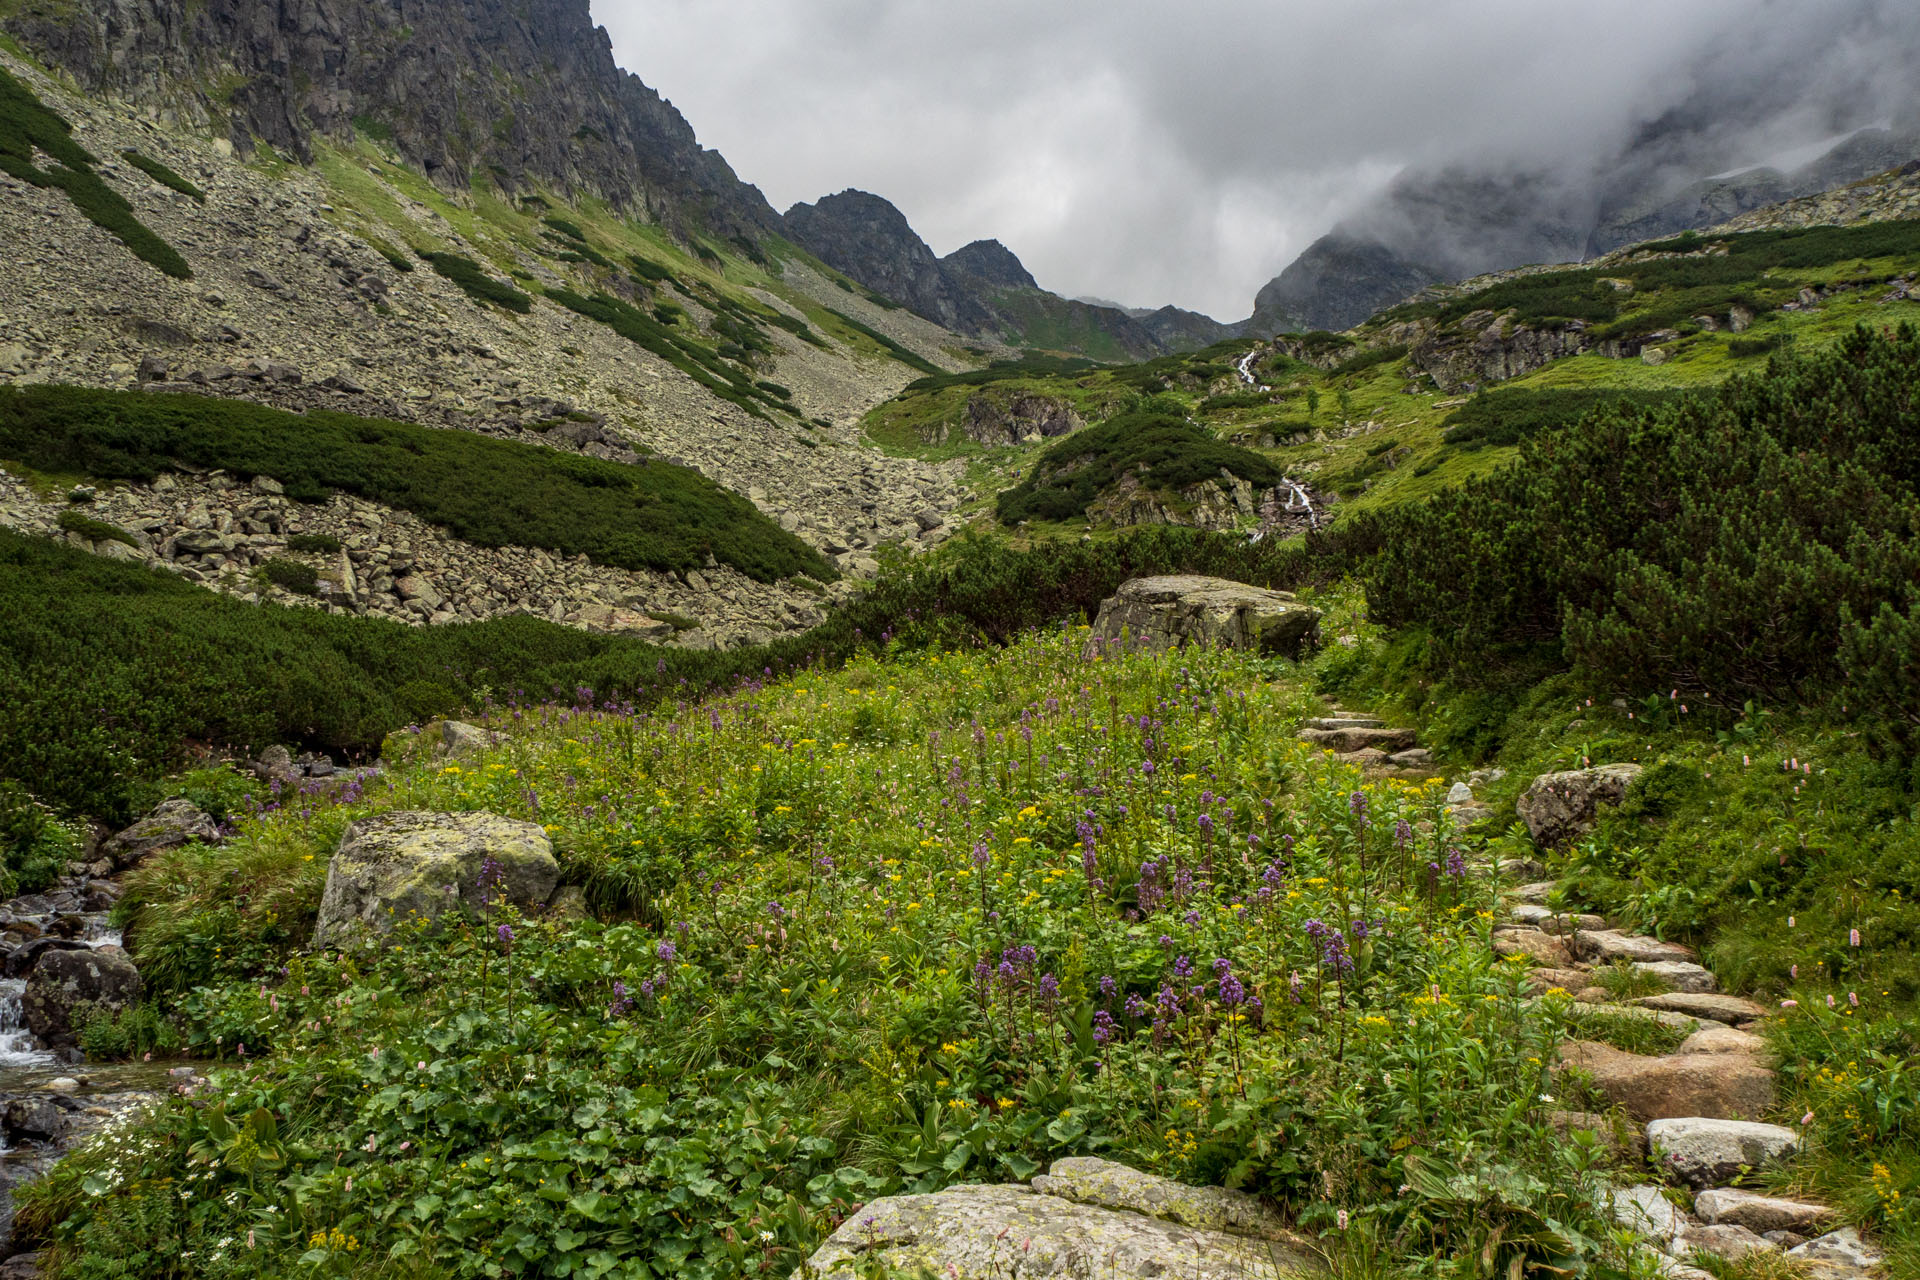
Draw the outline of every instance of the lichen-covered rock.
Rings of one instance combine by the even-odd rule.
[[[1192,575],[1170,575],[1129,580],[1103,603],[1093,625],[1089,653],[1095,655],[1116,645],[1158,651],[1189,643],[1296,656],[1317,637],[1320,611],[1299,603],[1292,595],[1217,578]]]
[[[51,951],[40,957],[27,981],[22,1003],[28,1029],[42,1042],[55,1048],[73,1045],[78,1029],[76,1021],[84,1006],[103,1011],[123,1010],[141,998],[142,982],[136,967],[118,947],[104,947],[96,949]]]
[[[211,817],[187,799],[176,798],[163,801],[146,816],[106,840],[101,847],[101,855],[112,861],[116,870],[123,870],[133,866],[157,851],[178,847],[194,840],[211,842],[219,839],[218,829]]]
[[[1647,1124],[1647,1139],[1660,1165],[1696,1189],[1714,1186],[1732,1179],[1745,1168],[1758,1169],[1788,1155],[1799,1146],[1799,1135],[1785,1127],[1749,1121],[1692,1116],[1656,1119]]]
[[[925,1272],[949,1280],[995,1280],[1010,1275],[1054,1276],[1067,1280],[1131,1280],[1136,1277],[1179,1277],[1184,1280],[1267,1280],[1325,1272],[1305,1240],[1288,1231],[1277,1215],[1253,1198],[1226,1190],[1190,1187],[1095,1159],[1062,1159],[1031,1185],[960,1185],[934,1194],[895,1196],[874,1201],[840,1228],[794,1275],[794,1280],[856,1280],[875,1264],[887,1275]]]
[[[1651,1057],[1627,1053],[1597,1042],[1579,1042],[1562,1047],[1562,1062],[1581,1068],[1613,1103],[1638,1120],[1689,1117],[1754,1119],[1771,1107],[1775,1094],[1774,1074],[1760,1059],[1739,1055],[1710,1054]]]
[[[1677,1012],[1730,1025],[1753,1021],[1766,1016],[1768,1010],[1754,1002],[1730,995],[1682,991],[1640,998],[1636,1003],[1649,1008]]]
[[[1785,1230],[1800,1233],[1815,1231],[1835,1217],[1834,1211],[1827,1206],[1762,1195],[1734,1188],[1717,1188],[1700,1192],[1695,1201],[1696,1210],[1701,1219],[1708,1224],[1729,1224],[1741,1226],[1757,1233]]]
[[[409,918],[436,919],[457,905],[479,910],[490,900],[538,906],[546,903],[553,893],[560,873],[549,841],[539,826],[493,814],[394,811],[349,824],[330,863],[313,939],[314,947],[339,946],[365,938],[381,936]],[[489,860],[499,868],[497,885],[483,888],[480,875]]]
[[[1611,764],[1595,768],[1551,773],[1538,776],[1516,803],[1516,811],[1537,844],[1548,847],[1557,846],[1586,833],[1593,826],[1598,806],[1619,804],[1642,771],[1638,764]]]

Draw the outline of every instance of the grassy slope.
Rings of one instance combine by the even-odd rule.
[[[1510,447],[1463,449],[1443,443],[1444,424],[1464,398],[1421,388],[1402,359],[1347,374],[1330,373],[1293,363],[1266,378],[1275,391],[1265,404],[1207,407],[1209,395],[1243,391],[1236,381],[1197,386],[1177,380],[1157,391],[1182,401],[1200,422],[1228,441],[1255,445],[1264,434],[1280,437],[1266,452],[1283,471],[1343,497],[1349,510],[1361,510],[1414,501],[1498,466],[1513,455]],[[1736,358],[1728,352],[1732,341],[1777,338],[1799,350],[1832,344],[1860,323],[1886,327],[1920,319],[1920,301],[1881,302],[1882,287],[1836,293],[1814,310],[1766,312],[1746,334],[1696,333],[1664,345],[1672,357],[1660,366],[1590,354],[1561,360],[1499,387],[1545,389],[1566,387],[1671,390],[1713,386],[1733,373],[1761,368],[1765,357]],[[1002,399],[1017,393],[1048,395],[1072,402],[1091,420],[1125,410],[1146,389],[1134,365],[1112,371],[1049,377],[1022,376],[983,388],[954,387],[930,392],[909,391],[868,414],[868,436],[885,449],[916,456],[969,458],[975,463],[976,484],[1006,488],[1038,458],[1045,445],[988,449],[953,433],[975,391]],[[1790,297],[1803,286],[1833,286],[1920,272],[1920,254],[1784,269],[1753,278],[1772,295]],[[1660,310],[1671,296],[1656,290],[1637,293],[1620,304],[1624,321]],[[1379,341],[1376,324],[1355,331],[1361,341]],[[946,443],[929,443],[942,424],[950,431]],[[1195,354],[1188,365],[1214,363],[1218,358]],[[1251,342],[1221,347],[1245,352]]]

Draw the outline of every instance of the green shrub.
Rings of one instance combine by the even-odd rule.
[[[720,354],[685,334],[675,331],[625,301],[603,294],[586,297],[565,289],[548,289],[548,298],[599,323],[670,363],[718,397],[745,409],[756,417],[765,417],[761,404],[783,407],[779,400],[759,389],[750,373],[722,359]],[[726,317],[720,317],[715,327],[730,323]]]
[[[1891,726],[1920,726],[1920,439],[1909,428],[1907,407],[1920,390],[1920,337],[1909,327],[1890,337],[1861,328],[1828,353],[1772,366],[1765,374],[1731,380],[1721,390],[1654,407],[1600,407],[1572,427],[1526,440],[1517,464],[1388,517],[1384,550],[1366,577],[1370,616],[1386,625],[1421,627],[1459,675],[1488,674],[1524,652],[1572,663],[1601,687],[1641,697],[1650,687],[1734,706],[1749,698],[1800,701],[1838,695]]]
[[[121,154],[125,160],[164,186],[190,197],[200,204],[206,204],[206,195],[203,190],[161,162],[134,150],[125,150]]]
[[[185,1046],[179,1031],[153,1004],[141,1002],[119,1009],[82,1003],[75,1006],[73,1014],[79,1045],[90,1061],[123,1061],[153,1053],[172,1057]]]
[[[939,375],[944,372],[929,361],[890,338],[859,321],[836,310],[829,308],[829,312],[850,329],[866,337],[879,345],[896,360],[925,374]],[[899,309],[896,304],[889,309]]]
[[[1389,344],[1368,348],[1335,364],[1328,372],[1330,376],[1337,377],[1353,375],[1404,358],[1408,351],[1408,345],[1403,344]]]
[[[415,269],[415,263],[408,257],[386,241],[375,237],[369,237],[368,242],[392,268],[401,273],[412,273]]]
[[[389,731],[480,703],[487,694],[540,698],[584,688],[641,705],[818,664],[836,664],[874,646],[1002,643],[1030,629],[1086,617],[1125,580],[1157,573],[1200,572],[1279,588],[1337,579],[1378,549],[1371,523],[1357,520],[1303,541],[1257,543],[1185,528],[1151,529],[1096,543],[1070,541],[1017,552],[991,540],[961,539],[943,559],[881,580],[814,630],[766,645],[723,651],[664,649],[629,637],[588,633],[521,616],[431,628],[273,604],[248,605],[139,565],[105,560],[64,544],[0,529],[0,689],[0,772],[64,812],[86,813],[122,825],[154,802],[152,781],[183,763],[189,742],[246,750],[296,740],[347,758],[374,754]]]
[[[1781,348],[1783,344],[1783,334],[1773,334],[1762,337],[1750,338],[1733,338],[1728,343],[1727,349],[1730,356],[1737,359],[1746,358],[1767,354]]]
[[[765,321],[793,334],[811,345],[822,348],[826,346],[825,340],[809,326],[806,321],[774,309],[762,317]]]
[[[1073,375],[1104,367],[1094,361],[1079,357],[1061,357],[1045,355],[1029,355],[1017,360],[994,360],[984,368],[953,373],[939,372],[910,382],[901,394],[937,391],[956,386],[983,386],[1009,379],[1026,379]]]
[[[442,252],[424,252],[420,255],[441,275],[454,283],[477,302],[496,304],[523,315],[531,311],[532,297],[509,285],[487,276],[473,260],[460,255]]]
[[[296,594],[311,596],[319,595],[317,570],[306,562],[287,558],[275,557],[267,560],[259,566],[260,574],[270,583]]]
[[[1283,478],[1273,464],[1255,452],[1222,442],[1203,429],[1177,417],[1148,410],[1123,414],[1103,424],[1071,435],[1047,450],[1018,485],[998,495],[997,512],[1003,524],[1035,519],[1062,520],[1084,515],[1090,505],[1109,492],[1124,476],[1137,476],[1144,486],[1164,495],[1207,480],[1218,479],[1222,470],[1266,488]]]
[[[48,889],[66,871],[67,863],[81,856],[82,836],[73,827],[60,821],[47,807],[37,802],[21,784],[0,774],[0,894],[7,898]]]
[[[288,550],[296,552],[330,554],[339,552],[344,548],[341,540],[331,535],[319,534],[292,534],[287,539]]]
[[[1612,407],[1650,407],[1677,400],[1681,393],[1675,391],[1584,388],[1515,389],[1482,391],[1442,421],[1444,442],[1473,449],[1489,446],[1513,445],[1542,432],[1566,426],[1597,410]]]
[[[660,282],[677,283],[676,277],[667,267],[636,254],[629,254],[626,258],[637,275],[649,282]]]
[[[765,517],[750,502],[687,468],[655,462],[628,465],[487,437],[321,411],[297,415],[237,400],[39,386],[0,388],[0,455],[44,471],[85,474],[112,479],[148,480],[181,462],[279,479],[292,497],[318,502],[337,490],[412,512],[465,540],[487,546],[536,546],[625,568],[679,571],[703,565],[708,554],[763,582],[805,571],[832,576],[816,553]]]
[[[178,251],[139,221],[130,205],[93,171],[94,157],[72,140],[67,122],[43,105],[29,89],[0,67],[0,170],[35,187],[60,189],[87,218],[118,239],[137,256],[165,274],[182,279],[192,279],[192,271]],[[38,167],[35,155],[43,153],[55,163],[48,170]]]
[[[575,223],[567,219],[557,216],[547,216],[543,220],[546,225],[570,240],[584,243],[587,239],[584,231]]]
[[[58,513],[56,520],[58,527],[64,531],[77,534],[92,542],[111,541],[131,547],[137,547],[137,540],[131,534],[115,525],[89,517],[71,508],[65,508]]]

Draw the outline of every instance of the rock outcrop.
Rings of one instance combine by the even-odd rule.
[[[115,870],[124,870],[136,865],[155,852],[179,847],[191,841],[212,842],[220,838],[217,826],[210,816],[187,799],[175,798],[161,802],[153,811],[130,826],[108,838],[100,847],[100,856],[111,861]]]
[[[931,1194],[888,1197],[872,1202],[831,1236],[795,1275],[795,1280],[855,1280],[875,1265],[887,1274],[931,1274],[946,1280],[991,1280],[1010,1275],[1054,1276],[1064,1280],[1130,1280],[1174,1276],[1187,1280],[1272,1280],[1325,1273],[1325,1267],[1305,1240],[1288,1230],[1272,1209],[1239,1192],[1186,1186],[1095,1158],[1061,1160],[1030,1185],[968,1185]]]
[[[1129,580],[1103,603],[1092,625],[1091,653],[1116,645],[1158,651],[1191,643],[1296,656],[1317,638],[1320,611],[1299,603],[1293,595],[1216,578],[1193,575],[1170,575]]]
[[[1799,1135],[1785,1127],[1746,1120],[1694,1117],[1655,1118],[1647,1126],[1647,1138],[1656,1160],[1676,1177],[1696,1188],[1706,1188],[1727,1182],[1747,1168],[1757,1169],[1782,1159],[1799,1147]]]
[[[1581,1069],[1610,1100],[1637,1121],[1695,1117],[1710,1119],[1751,1120],[1763,1115],[1775,1100],[1774,1072],[1755,1057],[1723,1054],[1648,1056],[1628,1053],[1597,1042],[1577,1042],[1562,1049],[1562,1062]]]
[[[483,812],[451,813],[392,811],[349,824],[330,862],[313,938],[313,947],[340,946],[385,935],[410,919],[436,920],[457,907],[481,912],[490,904],[504,901],[524,906],[544,906],[556,889],[559,869],[546,835],[538,825]]]
[[[87,949],[54,951],[41,955],[29,976],[22,1002],[28,1029],[43,1043],[53,1047],[72,1046],[79,1029],[76,1021],[86,1010],[120,1011],[139,1000],[143,986],[137,968],[117,946]]]
[[[474,0],[461,4],[346,4],[301,0],[265,5],[243,0],[112,0],[93,4],[11,6],[4,28],[43,58],[66,69],[90,92],[106,92],[225,130],[234,147],[249,153],[259,141],[310,162],[316,135],[343,140],[368,129],[448,191],[464,191],[477,171],[514,190],[546,183],[578,195],[598,196],[684,231],[757,239],[780,224],[758,190],[740,181],[719,153],[702,148],[681,113],[613,61],[609,37],[591,21],[587,0]]]
[[[1538,776],[1516,803],[1516,811],[1536,842],[1545,847],[1558,846],[1591,830],[1599,805],[1618,805],[1642,770],[1640,765],[1621,763],[1587,769],[1550,773]]]

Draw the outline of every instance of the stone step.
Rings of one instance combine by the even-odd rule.
[[[1769,1046],[1762,1037],[1716,1022],[1704,1025],[1677,1048],[1675,1052],[1686,1054],[1743,1054],[1751,1056],[1767,1056]]]
[[[1646,1132],[1653,1159],[1664,1169],[1697,1189],[1719,1186],[1748,1169],[1757,1169],[1784,1158],[1798,1148],[1801,1139],[1793,1129],[1751,1121],[1695,1116],[1658,1118],[1648,1122]]]
[[[1558,881],[1537,881],[1514,887],[1505,891],[1505,896],[1511,901],[1523,904],[1544,905],[1554,889],[1558,887]]]
[[[1673,1030],[1693,1033],[1705,1027],[1725,1025],[1711,1020],[1704,1020],[1687,1014],[1666,1010],[1647,1009],[1637,1005],[1592,1003],[1576,1001],[1570,1007],[1570,1012],[1579,1016],[1598,1014],[1656,1022]]]
[[[1713,1020],[1730,1025],[1752,1021],[1766,1016],[1768,1011],[1757,1003],[1733,996],[1700,992],[1675,992],[1639,998],[1635,1003],[1639,1006]]]
[[[1610,1101],[1636,1120],[1647,1122],[1665,1119],[1712,1117],[1747,1121],[1764,1114],[1773,1106],[1776,1097],[1774,1072],[1759,1059],[1737,1055],[1667,1055],[1658,1057],[1628,1053],[1599,1042],[1581,1040],[1561,1047],[1560,1060],[1569,1067],[1578,1067]]]
[[[1649,937],[1633,935],[1611,930],[1578,930],[1573,936],[1573,949],[1578,958],[1598,963],[1609,962],[1617,959],[1633,962],[1694,961],[1696,955],[1686,946]]]
[[[1556,935],[1570,934],[1576,930],[1603,930],[1607,928],[1607,921],[1598,915],[1554,911],[1544,906],[1532,904],[1522,904],[1511,908],[1510,917],[1515,923]]]
[[[1654,977],[1666,984],[1671,991],[1690,994],[1713,993],[1719,991],[1717,977],[1709,970],[1693,961],[1637,961],[1631,966],[1636,970]]]
[[[1297,735],[1299,739],[1313,745],[1329,748],[1338,753],[1352,752],[1372,748],[1390,753],[1402,751],[1415,747],[1416,733],[1410,729],[1370,728],[1340,728],[1336,729],[1302,729]]]
[[[1700,1192],[1695,1201],[1695,1212],[1703,1222],[1714,1225],[1727,1224],[1741,1226],[1758,1233],[1783,1230],[1810,1236],[1823,1229],[1823,1225],[1834,1218],[1836,1212],[1828,1206],[1762,1195],[1734,1188],[1717,1188]]]
[[[1361,716],[1324,716],[1306,720],[1302,724],[1301,728],[1327,731],[1352,728],[1385,728],[1385,722],[1377,718]]]

